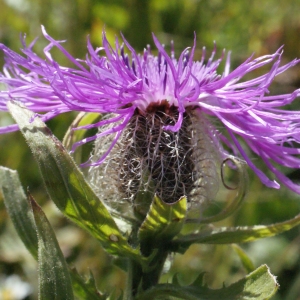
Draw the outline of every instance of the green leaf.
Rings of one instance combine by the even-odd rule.
[[[141,262],[142,258],[138,250],[131,248],[119,230],[115,222],[105,207],[86,181],[83,175],[78,168],[59,140],[57,140],[43,122],[31,112],[26,109],[21,107],[13,102],[9,102],[8,107],[12,115],[18,124],[35,157],[38,162],[45,185],[49,195],[60,210],[68,217],[77,224],[88,231],[90,234],[99,240],[104,248],[111,254],[118,255],[129,256]]]
[[[206,285],[204,283],[204,277],[206,273],[204,272],[203,272],[199,274],[196,278],[191,285],[191,286],[198,287]]]
[[[164,245],[180,232],[183,226],[185,220],[187,205],[187,201],[186,197],[181,197],[177,202],[172,204],[163,202],[160,198],[155,195],[153,201],[151,205],[148,213],[144,221],[139,229],[138,235],[142,246],[143,243],[150,244],[156,248],[158,248],[162,245]]]
[[[38,241],[35,222],[32,209],[21,186],[17,172],[4,167],[0,167],[0,188],[4,197],[4,202],[8,212],[19,235],[27,249],[29,250],[36,260],[38,260]],[[81,299],[88,299],[102,300],[106,299],[97,289],[92,276],[85,282],[75,270],[70,270],[70,274],[74,290],[77,296]]]
[[[240,243],[253,241],[262,238],[270,237],[287,231],[300,224],[300,213],[295,217],[287,221],[273,224],[271,225],[259,225],[255,226],[235,227],[225,227],[213,229],[206,229],[199,233],[195,234],[183,235],[172,241],[173,247],[173,251],[177,251],[181,252],[188,248],[191,244],[195,243],[216,244],[223,244]]]
[[[160,284],[142,293],[136,297],[136,300],[170,299],[173,295],[176,299],[193,300],[266,300],[271,298],[276,292],[278,288],[278,284],[275,277],[270,272],[267,266],[263,265],[239,281],[227,287],[215,290],[210,289],[206,286],[202,286],[198,287],[193,285],[189,286],[181,286],[170,284]]]
[[[81,300],[103,300],[107,299],[107,297],[99,292],[96,286],[95,280],[92,273],[90,273],[90,276],[86,281],[82,279],[82,278],[78,273],[75,268],[70,270],[70,273],[73,287],[75,295]]]
[[[11,170],[4,167],[0,167],[0,189],[2,192],[4,199],[4,203],[11,219],[18,234],[26,247],[36,260],[37,259],[38,253],[38,242],[35,223],[33,213],[21,185],[17,171]]]
[[[38,263],[39,267],[38,271],[39,277],[39,300],[68,300],[74,299],[71,281],[68,267],[55,236],[55,234],[50,224],[41,208],[29,194],[31,206],[32,208],[36,226],[38,239]]]
[[[255,270],[254,264],[250,258],[242,248],[236,244],[233,244],[232,247],[238,255],[241,260],[242,263],[244,267],[247,272],[251,272]]]

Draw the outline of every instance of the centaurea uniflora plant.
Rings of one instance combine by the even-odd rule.
[[[252,56],[236,68],[231,71],[229,53],[216,59],[216,48],[207,60],[204,48],[200,62],[195,60],[196,40],[177,57],[172,46],[169,53],[153,34],[155,50],[148,47],[139,55],[123,36],[121,44],[117,38],[113,47],[103,31],[103,46],[95,49],[88,40],[86,59],[76,59],[63,48],[62,42],[54,39],[42,28],[44,37],[49,41],[44,50],[44,57],[39,57],[33,50],[34,43],[27,45],[22,38],[21,55],[0,43],[0,48],[6,60],[1,76],[0,109],[11,113],[17,124],[0,128],[2,134],[21,130],[39,164],[40,169],[48,194],[65,216],[87,231],[100,242],[106,251],[117,258],[128,277],[124,292],[112,294],[110,290],[99,293],[91,277],[87,282],[66,263],[47,218],[30,193],[25,196],[15,171],[1,167],[1,188],[8,211],[21,238],[38,263],[40,299],[73,299],[74,293],[78,299],[268,299],[277,291],[278,284],[266,265],[251,270],[250,274],[231,285],[217,290],[210,289],[203,281],[203,273],[188,286],[181,285],[176,275],[167,282],[160,281],[163,267],[171,253],[184,253],[193,243],[222,244],[246,242],[280,233],[300,224],[300,215],[288,221],[267,226],[216,228],[211,224],[226,218],[240,207],[247,190],[246,166],[250,168],[268,188],[280,189],[280,183],[299,194],[300,188],[280,171],[280,166],[299,169],[300,111],[290,111],[284,108],[298,98],[300,89],[288,94],[275,95],[269,94],[269,88],[275,77],[299,63],[297,59],[281,66],[282,48],[272,54],[256,58]],[[43,123],[64,113],[76,111],[80,113],[61,144]],[[222,186],[232,192],[233,200],[215,215],[205,215],[204,211],[211,203]],[[85,177],[71,156],[76,148],[94,141],[94,150],[88,161],[81,164],[82,170],[88,170]],[[60,66],[51,55],[52,48],[58,48],[74,67]],[[226,183],[224,168],[238,173],[238,184],[234,186]],[[274,175],[275,180],[268,177],[252,160],[257,155]],[[268,66],[269,70],[258,77],[246,80],[253,71]],[[93,133],[84,137],[76,132]],[[222,62],[224,71],[219,70]]]

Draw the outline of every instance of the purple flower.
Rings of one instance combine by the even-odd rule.
[[[256,167],[241,144],[242,139],[255,154],[261,158],[277,179],[294,191],[300,194],[300,186],[294,183],[280,171],[280,166],[291,168],[299,168],[300,115],[300,111],[288,111],[283,108],[294,101],[299,95],[299,88],[290,94],[270,95],[268,89],[275,77],[298,63],[297,59],[280,67],[282,48],[273,54],[255,58],[251,57],[231,72],[230,67],[230,52],[226,58],[224,72],[218,75],[217,69],[224,58],[214,59],[216,48],[205,63],[205,48],[200,62],[193,60],[196,43],[190,48],[185,49],[177,59],[172,49],[169,55],[153,34],[153,38],[159,55],[152,54],[149,47],[141,54],[137,54],[127,41],[122,38],[131,55],[125,54],[124,47],[116,40],[115,49],[110,45],[103,32],[103,46],[94,50],[88,40],[88,54],[85,60],[74,59],[62,46],[60,42],[50,37],[43,28],[43,33],[49,44],[44,50],[46,60],[38,56],[32,51],[33,43],[26,47],[23,39],[23,56],[14,52],[1,43],[0,48],[4,53],[6,61],[0,81],[8,87],[0,92],[0,110],[7,111],[6,103],[12,99],[19,101],[29,109],[39,114],[44,122],[60,114],[71,111],[96,112],[107,116],[97,123],[84,128],[101,128],[98,134],[75,143],[72,150],[83,144],[109,135],[110,144],[98,160],[88,164],[100,165],[124,137],[133,140],[138,150],[128,147],[128,151],[138,156],[137,151],[148,151],[148,166],[152,164],[151,171],[158,167],[153,159],[149,163],[149,156],[162,155],[165,150],[162,141],[170,144],[175,139],[182,139],[177,133],[185,127],[187,131],[195,115],[201,120],[193,128],[193,132],[201,131],[201,137],[203,141],[203,125],[208,138],[204,144],[215,148],[224,160],[229,154],[222,146],[243,158],[266,186],[279,189],[279,184]],[[53,47],[57,48],[74,64],[74,68],[60,66],[52,57],[50,52]],[[242,79],[245,75],[270,63],[270,71],[254,79]],[[152,134],[159,136],[151,152],[143,142],[143,137],[138,135],[149,127],[147,142],[152,143]],[[185,160],[190,137],[183,145],[170,146],[167,151],[181,151],[181,159]],[[221,133],[212,125],[214,117],[222,123],[226,132]],[[17,124],[0,128],[0,134],[18,130]],[[182,162],[170,160],[162,165],[173,169]],[[183,193],[188,187],[181,187],[178,180],[173,182]],[[161,173],[156,176],[161,183],[165,179],[171,180],[167,175],[163,178]],[[156,121],[159,120],[161,129],[154,134]],[[191,180],[194,175],[190,174],[184,181]],[[180,169],[173,177],[182,176]],[[127,165],[132,156],[126,158]],[[159,170],[167,174],[168,170]],[[195,143],[200,145],[199,138]],[[168,136],[165,141],[162,136]]]

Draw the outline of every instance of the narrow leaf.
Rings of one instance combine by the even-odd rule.
[[[50,224],[41,208],[30,195],[30,201],[34,216],[38,238],[38,260],[39,268],[38,272],[39,276],[39,300],[68,300],[74,299],[71,281],[67,264],[61,251],[55,236],[55,234]]]
[[[244,267],[247,272],[251,272],[255,270],[254,264],[250,258],[242,248],[236,244],[233,244],[232,247],[238,255]]]
[[[140,261],[142,260],[138,250],[132,248],[128,245],[127,241],[122,235],[113,219],[106,208],[99,199],[86,181],[84,177],[66,150],[41,120],[28,110],[19,106],[13,102],[9,102],[8,107],[12,115],[18,124],[34,155],[39,164],[40,169],[45,185],[50,197],[61,211],[75,223],[84,228],[100,241],[102,245],[109,253],[117,255],[129,256]]]
[[[0,189],[3,193],[5,205],[19,236],[28,250],[29,250],[36,260],[38,260],[38,241],[36,227],[32,209],[28,200],[21,186],[17,172],[4,167],[0,167]],[[93,299],[98,300],[102,300],[106,299],[97,289],[91,277],[86,283],[75,270],[69,270],[75,294],[81,299],[91,300]]]
[[[199,274],[196,278],[191,285],[192,286],[198,287],[203,286],[204,286],[204,277],[206,273],[204,272],[203,272]]]
[[[38,253],[38,242],[36,230],[35,223],[32,211],[21,185],[17,171],[11,170],[4,167],[0,167],[0,189],[2,192],[4,199],[4,203],[10,217],[19,236],[30,253],[37,259]]]
[[[82,278],[75,269],[71,269],[70,272],[72,282],[75,295],[81,300],[103,300],[107,299],[107,297],[99,292],[96,286],[94,278],[91,272],[90,277],[86,281],[82,279]]]
[[[253,241],[262,238],[270,237],[287,231],[300,224],[300,213],[295,217],[287,221],[273,224],[271,225],[245,226],[246,227],[225,227],[213,229],[208,229],[196,234],[184,235],[173,241],[172,240],[173,247],[173,251],[177,251],[181,252],[188,248],[191,244],[195,243],[216,244],[223,244],[240,243]]]
[[[239,281],[227,287],[215,290],[210,289],[205,286],[198,287],[194,286],[181,286],[170,284],[160,284],[142,293],[136,297],[136,300],[168,299],[168,297],[173,296],[177,299],[192,300],[220,300],[218,299],[227,300],[266,300],[271,298],[276,292],[278,288],[278,284],[274,276],[270,272],[267,266],[263,265]]]

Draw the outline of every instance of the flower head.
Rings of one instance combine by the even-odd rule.
[[[195,41],[193,47],[185,49],[177,59],[172,49],[169,55],[153,34],[153,38],[158,52],[157,56],[151,53],[150,47],[146,48],[143,54],[137,54],[123,36],[123,41],[129,52],[129,56],[125,53],[124,44],[120,45],[117,38],[114,49],[108,42],[103,32],[103,47],[94,49],[88,40],[88,54],[85,60],[74,59],[62,46],[60,42],[50,37],[43,28],[43,33],[49,43],[44,50],[46,59],[41,58],[32,51],[33,43],[27,47],[23,39],[23,57],[1,44],[0,49],[4,52],[6,61],[0,82],[7,85],[7,89],[0,92],[0,109],[5,111],[7,102],[12,99],[20,102],[46,121],[60,114],[71,111],[96,112],[105,115],[100,122],[83,127],[86,128],[100,128],[98,133],[74,144],[72,150],[81,145],[102,138],[105,146],[98,151],[102,155],[85,165],[99,165],[108,159],[113,162],[114,167],[121,166],[118,179],[121,183],[126,179],[130,184],[120,186],[125,194],[138,193],[141,180],[150,189],[160,192],[167,202],[174,202],[177,198],[186,193],[191,195],[208,194],[204,197],[211,197],[217,181],[215,171],[218,162],[230,155],[229,150],[242,157],[266,186],[279,189],[279,184],[256,167],[241,144],[241,140],[261,159],[274,174],[276,178],[295,192],[300,193],[300,187],[285,176],[277,165],[293,168],[299,168],[300,112],[284,110],[285,106],[293,102],[300,94],[299,88],[290,94],[270,95],[268,90],[274,78],[300,62],[296,59],[280,67],[282,48],[273,54],[255,58],[251,57],[235,69],[230,71],[230,53],[226,56],[224,72],[219,74],[217,70],[225,55],[218,59],[214,59],[216,48],[205,63],[205,48],[200,61],[194,61]],[[74,64],[73,68],[60,66],[52,57],[50,52],[53,47],[57,48]],[[251,80],[243,80],[244,76],[270,63],[270,71]],[[226,134],[219,132],[210,121],[211,117],[219,120],[224,126]],[[0,128],[0,133],[10,132],[18,129],[17,124]]]

